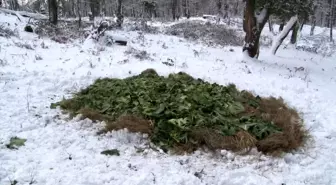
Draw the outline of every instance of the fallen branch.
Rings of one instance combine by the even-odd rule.
[[[47,20],[48,18],[47,16],[40,14],[36,13],[32,13],[24,11],[15,11],[2,8],[0,8],[0,12],[2,12],[17,16],[20,21],[22,21],[22,17],[28,17],[41,20]]]

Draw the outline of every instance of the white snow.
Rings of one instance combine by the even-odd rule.
[[[336,102],[335,98],[336,84],[336,69],[335,56],[325,57],[292,49],[284,50],[280,48],[277,56],[267,54],[269,49],[262,48],[258,60],[243,59],[240,47],[214,48],[189,42],[180,38],[163,35],[144,35],[144,39],[139,40],[137,32],[128,32],[116,31],[116,34],[125,35],[130,41],[127,47],[115,45],[104,50],[93,46],[82,51],[82,43],[59,44],[47,39],[40,38],[33,34],[22,32],[24,24],[18,21],[15,16],[8,16],[0,13],[0,23],[9,22],[11,27],[16,27],[20,32],[20,38],[0,38],[0,185],[10,185],[10,181],[17,180],[19,185],[137,185],[271,185],[279,185],[283,183],[287,185],[328,185],[336,184]],[[288,154],[281,158],[274,158],[262,155],[255,151],[248,155],[240,156],[228,151],[223,151],[214,156],[208,153],[198,151],[191,155],[177,156],[165,154],[151,149],[138,153],[136,148],[146,148],[148,141],[145,136],[121,131],[98,136],[94,133],[104,124],[92,124],[90,120],[67,120],[60,110],[49,109],[50,103],[56,102],[89,85],[97,78],[106,77],[122,78],[137,74],[148,68],[154,68],[162,75],[180,71],[184,71],[196,77],[221,84],[234,83],[241,89],[250,90],[262,96],[282,96],[289,105],[293,106],[302,114],[306,128],[310,131],[313,141],[308,146]],[[130,47],[147,51],[154,60],[142,61],[123,53]],[[9,150],[5,146],[13,135],[27,139],[26,145],[17,150]],[[108,157],[100,154],[101,151],[115,148],[120,149],[120,156]],[[33,46],[34,50],[17,47],[14,42],[28,43]],[[170,67],[161,63],[169,58],[173,59],[177,65]],[[194,56],[193,50],[201,51],[199,57]],[[130,59],[127,64],[118,64],[125,59]],[[38,54],[43,60],[34,59]],[[44,49],[42,43],[49,48]],[[162,44],[168,46],[164,50]]]

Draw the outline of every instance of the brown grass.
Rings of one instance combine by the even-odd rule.
[[[303,122],[296,110],[288,107],[282,98],[268,97],[270,98],[262,98],[260,103],[260,107],[256,109],[246,105],[246,109],[249,115],[255,115],[262,118],[263,120],[273,122],[277,126],[282,129],[282,133],[277,133],[273,134],[262,140],[258,141],[256,145],[259,151],[261,151],[264,153],[272,153],[276,151],[282,151],[287,152],[291,150],[295,149],[303,145],[306,137],[307,137],[307,131],[303,127]]]
[[[208,149],[213,152],[218,149],[224,149],[233,151],[237,152],[244,151],[248,151],[256,146],[257,141],[252,135],[245,131],[238,131],[235,135],[231,136],[224,136],[214,129],[203,128],[201,129],[197,129],[192,131],[192,139],[198,143],[196,144],[189,143],[183,144],[180,143],[175,145],[174,144],[173,153],[178,154],[191,153],[196,150],[205,146]]]
[[[121,116],[115,121],[110,121],[114,119],[106,115],[100,113],[94,110],[88,108],[84,108],[79,111],[81,115],[81,119],[83,119],[87,118],[93,121],[105,121],[106,123],[104,130],[102,130],[98,133],[105,133],[114,130],[128,129],[128,131],[133,132],[137,132],[151,134],[153,130],[153,125],[151,121],[147,120],[144,119],[138,116],[132,115],[125,115]]]
[[[257,141],[254,137],[247,132],[245,131],[240,131],[235,134],[236,135],[230,136],[224,136],[214,129],[202,128],[203,129],[199,129],[192,131],[192,135],[194,140],[198,141],[199,144],[203,144],[212,150],[220,149],[224,149],[236,151],[240,151],[242,150],[251,148],[255,146]]]
[[[128,129],[128,131],[133,132],[138,132],[142,133],[151,134],[153,131],[153,125],[151,121],[147,120],[144,119],[138,116],[132,115],[126,115],[119,117],[116,121],[112,122],[107,122],[106,126],[105,127],[105,131],[119,130],[122,129]]]
[[[81,118],[83,119],[87,118],[93,121],[108,121],[112,119],[109,116],[105,115],[104,115],[92,109],[88,108],[84,108],[79,111],[80,115],[81,113]]]

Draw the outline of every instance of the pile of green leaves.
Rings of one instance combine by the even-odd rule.
[[[154,131],[151,137],[152,141],[162,147],[168,148],[176,144],[182,144],[194,142],[190,134],[192,130],[206,128],[215,129],[224,136],[231,136],[241,130],[245,130],[259,140],[263,139],[273,133],[282,131],[270,122],[263,121],[262,118],[249,115],[245,109],[245,105],[257,107],[260,101],[260,97],[254,97],[246,96],[246,92],[242,91],[238,91],[234,85],[224,86],[209,83],[199,79],[195,79],[185,73],[171,74],[167,77],[159,76],[153,69],[149,69],[136,76],[131,77],[124,79],[97,79],[94,84],[74,95],[72,99],[65,100],[51,105],[54,107],[58,105],[71,113],[76,114],[83,108],[89,108],[109,117],[110,121],[114,121],[119,117],[126,114],[137,115],[154,121]]]

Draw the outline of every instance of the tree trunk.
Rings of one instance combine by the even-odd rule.
[[[72,11],[73,17],[76,17],[76,13],[74,12],[77,12],[75,6],[75,0],[73,0],[71,5],[71,9]]]
[[[333,26],[334,18],[333,20],[334,16],[334,0],[331,0],[330,16],[330,17],[329,21],[330,19],[330,42],[333,42]]]
[[[49,20],[52,24],[57,25],[58,19],[58,7],[57,0],[48,0],[49,12]]]
[[[187,0],[182,0],[182,8],[183,16],[186,17],[187,17]]]
[[[177,17],[177,0],[172,0],[172,12],[173,20],[175,21]]]
[[[311,25],[310,36],[314,35],[314,31],[316,24],[317,20],[316,19],[316,12],[318,7],[316,4],[313,9],[313,12],[311,18]]]
[[[106,2],[107,1],[103,0],[102,1],[100,5],[100,9],[101,7],[100,13],[102,13],[105,18],[106,14]]]
[[[223,16],[222,9],[222,0],[217,0],[216,4],[217,8],[217,12],[218,16],[222,17]]]
[[[279,32],[283,31],[285,23],[285,21],[283,20],[279,27]]]
[[[200,10],[200,3],[199,2],[195,2],[195,15],[198,16],[199,16]]]
[[[245,38],[245,42],[243,48],[243,52],[247,52],[248,55],[253,58],[258,58],[259,52],[259,41],[261,33],[261,32],[269,17],[269,15],[266,9],[263,9],[258,16],[260,16],[257,21],[255,14],[255,8],[254,10],[255,4],[255,0],[245,0],[246,6],[245,4],[244,17],[243,27],[245,34],[246,32]]]
[[[99,1],[101,0],[91,0],[89,1],[90,5],[90,8],[91,12],[90,21],[94,21],[94,18],[98,16],[99,16],[100,8],[100,3]]]
[[[118,0],[117,3],[117,26],[120,27],[121,27],[123,22],[123,17],[124,19],[122,12],[122,0]]]
[[[272,33],[274,33],[273,25],[271,19],[270,18],[268,19],[269,31]]]
[[[291,17],[291,18],[286,25],[283,30],[276,39],[276,40],[273,41],[271,50],[273,55],[275,55],[278,49],[282,43],[285,38],[286,38],[290,31],[297,22],[298,18],[297,14],[296,16]]]
[[[81,4],[80,0],[78,0],[77,3],[77,9],[78,21],[78,25],[80,29],[82,24],[81,9]]]
[[[238,15],[238,10],[240,2],[238,1],[237,1],[234,7],[234,10],[233,11],[235,16]],[[243,0],[245,1],[247,0]]]
[[[186,0],[186,16],[189,20],[190,16],[190,0]]]
[[[11,10],[15,10],[15,11],[19,10],[20,6],[19,5],[18,0],[10,0],[10,8]]]
[[[177,11],[177,20],[179,20],[181,16],[182,13],[181,8],[181,0],[176,0],[177,2],[175,3],[177,3],[176,7]]]
[[[297,41],[297,37],[299,29],[299,25],[297,21],[296,22],[292,27],[292,33],[290,41],[291,44],[295,44]]]
[[[304,25],[306,22],[306,20],[304,20],[300,26],[300,30],[299,28],[300,32],[303,30]]]
[[[226,2],[225,1],[224,8],[224,13],[223,17],[224,19],[228,19],[229,17],[229,4]]]
[[[311,30],[310,31],[310,35],[313,36],[314,34],[314,32],[316,24],[316,18],[314,15],[315,19],[312,20]]]

